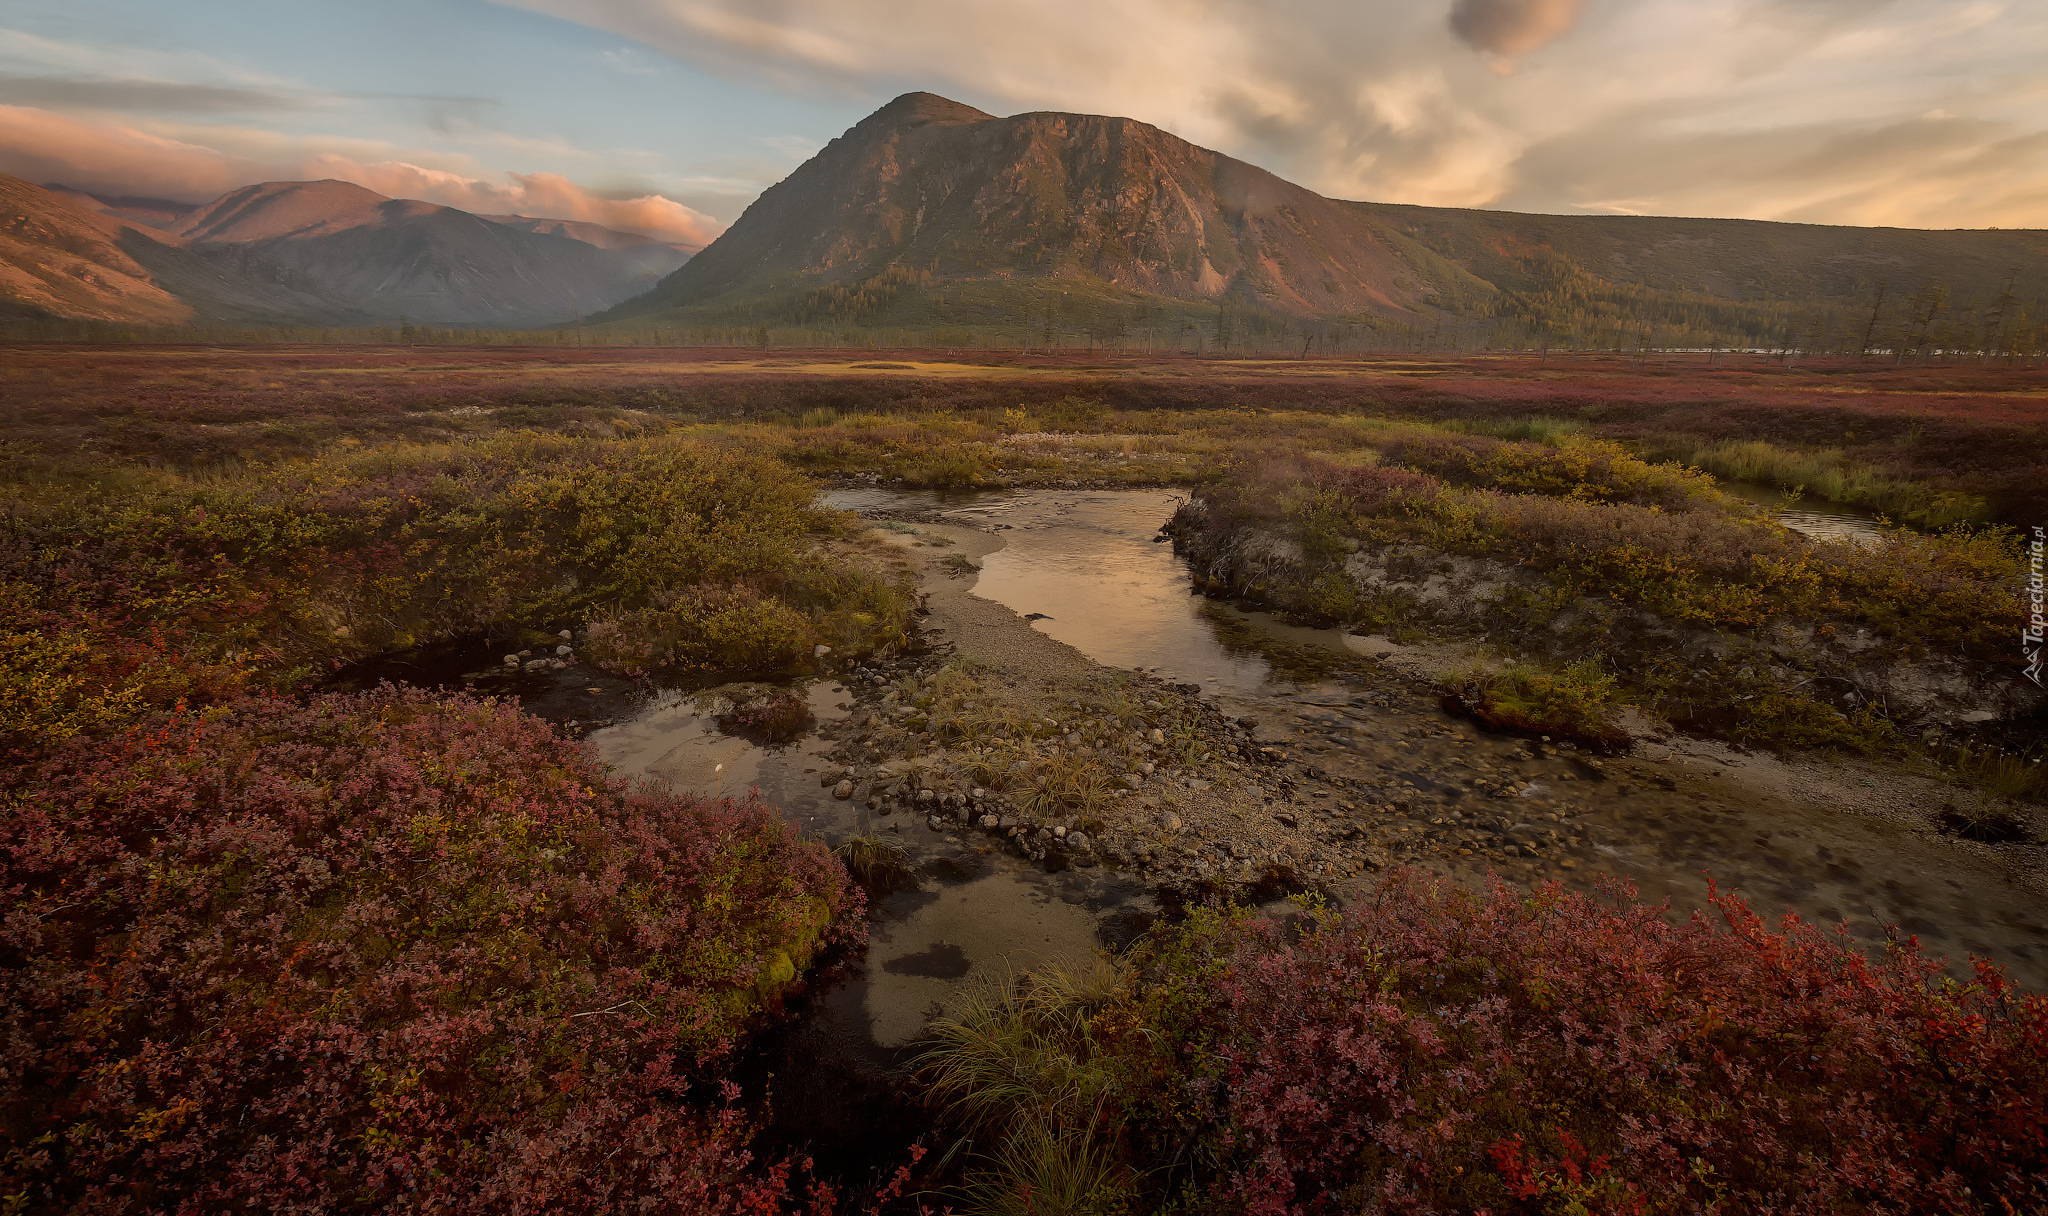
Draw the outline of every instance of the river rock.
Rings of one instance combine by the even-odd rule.
[[[515,668],[520,666],[521,662],[520,656],[516,654],[508,654],[502,657],[504,665],[508,667]]]
[[[555,653],[558,657],[570,655],[572,649],[568,644],[557,645]]]
[[[917,800],[921,803],[932,803],[936,801],[937,797],[936,791],[925,787],[917,792]]]
[[[852,796],[854,787],[850,780],[843,780],[834,786],[832,791],[834,799],[845,800]]]
[[[930,815],[927,820],[927,825],[929,829],[935,832],[943,831],[945,828],[945,822],[937,815]]]
[[[1148,739],[1151,744],[1158,745],[1165,744],[1165,735],[1162,729],[1154,728],[1149,733]]]
[[[1064,834],[1063,841],[1068,848],[1078,851],[1085,851],[1091,847],[1090,839],[1085,833],[1077,831],[1071,831]]]

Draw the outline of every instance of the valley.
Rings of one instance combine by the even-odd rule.
[[[1477,1016],[1507,1000],[1530,1051],[1550,1051],[1551,1005],[1519,1003],[1627,962],[1650,988],[1577,988],[1568,1009],[1632,1019],[1661,983],[1697,984],[1759,1027],[1785,1016],[1915,1027],[1946,1009],[2025,1009],[2048,979],[2040,694],[2018,672],[2020,521],[2035,508],[2043,400],[2029,368],[1566,356],[1257,360],[1018,354],[288,347],[79,349],[23,346],[0,377],[10,509],[3,715],[17,813],[89,770],[146,773],[144,798],[14,819],[14,855],[33,868],[49,832],[91,848],[93,816],[220,803],[258,835],[268,790],[311,790],[410,825],[372,831],[398,868],[487,851],[555,899],[584,899],[618,831],[695,882],[759,893],[677,977],[539,997],[577,1015],[661,994],[695,1077],[730,1079],[761,1151],[805,1157],[841,1194],[886,1190],[909,1145],[970,1141],[913,1184],[952,1196],[1100,1151],[1090,1193],[1159,1200],[1133,1168],[1155,1150],[1094,1132],[1060,1085],[1116,1085],[1128,1135],[1174,1126],[1155,1079],[1206,1075],[1206,1058],[1148,1055],[1162,1039],[1107,1028],[1180,1026],[1178,1042],[1260,1042],[1278,986],[1199,985],[1222,951],[1234,976],[1321,956],[1377,916],[1416,917],[1373,941],[1438,941],[1366,984],[1423,984],[1406,1017]],[[1020,1148],[1028,1121],[976,1132],[946,1078],[986,1054],[1027,1077],[1007,1120],[1047,1119],[1064,1147]],[[1553,986],[1446,999],[1436,967],[1471,965]],[[137,758],[169,745],[247,756],[214,774]],[[450,746],[516,796],[470,792],[433,757]],[[32,868],[25,889],[75,932],[97,932]],[[1984,1015],[1967,1050],[1997,1055],[2025,1023]],[[435,880],[483,908],[491,868]],[[1824,997],[1774,997],[1781,964]],[[306,744],[261,744],[279,713]],[[1868,1126],[1894,1136],[1898,1108],[1877,1105]],[[619,948],[552,938],[581,959]],[[601,1036],[576,1052],[629,1051]]]
[[[124,185],[44,141],[0,174],[0,1190],[7,1212],[663,1212],[686,1216],[1309,1216],[1331,1212],[2048,1212],[2048,709],[2039,652],[2048,479],[2048,233],[1638,216],[1627,199],[1566,216],[1344,200],[1131,118],[1050,110],[1003,115],[915,91],[824,142],[759,132],[687,172],[648,155],[488,130],[496,102],[410,94],[452,165],[229,156],[168,139],[228,129],[164,122],[112,133],[175,198]],[[316,116],[365,99],[121,82],[10,81],[33,97],[110,95]],[[1448,26],[1489,88],[1543,80],[1483,6],[1459,0]],[[459,174],[487,149],[609,166],[596,186],[556,173]],[[622,47],[585,55],[608,97],[664,87],[665,73]],[[10,103],[0,120],[101,130]]]

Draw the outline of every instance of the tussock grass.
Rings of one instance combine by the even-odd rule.
[[[1614,720],[1620,706],[1618,683],[1593,660],[1583,660],[1558,671],[1544,671],[1524,663],[1499,671],[1469,673],[1453,680],[1455,690],[1447,699],[1447,707],[1467,714],[1490,730],[1571,740],[1606,749],[1627,747],[1630,738]]]
[[[902,848],[870,830],[853,835],[831,850],[854,880],[871,893],[890,891],[918,885],[916,877]]]
[[[1866,508],[1904,522],[1935,529],[1988,521],[1992,508],[1982,497],[1922,481],[1909,480],[1847,457],[1841,449],[1794,450],[1761,439],[1680,446],[1667,444],[1656,446],[1657,453],[1730,480],[1766,484],[1833,502]]]

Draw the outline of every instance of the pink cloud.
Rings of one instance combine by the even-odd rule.
[[[711,241],[724,227],[714,218],[659,195],[610,199],[555,173],[509,174],[499,183],[398,160],[369,162],[327,151],[279,162],[255,160],[113,124],[82,119],[28,107],[0,106],[0,171],[38,184],[54,182],[93,192],[204,202],[241,186],[265,181],[331,178],[349,181],[394,198],[413,198],[485,214],[506,213],[586,221],[697,248]]]

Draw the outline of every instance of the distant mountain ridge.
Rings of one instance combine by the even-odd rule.
[[[402,317],[423,324],[535,327],[557,324],[601,310],[646,290],[690,257],[681,247],[587,223],[519,217],[484,217],[427,202],[390,199],[349,182],[268,182],[241,188],[193,209],[146,199],[103,199],[0,177],[0,198],[19,201],[19,219],[34,211],[41,223],[17,223],[5,256],[14,273],[0,279],[0,290],[18,314],[169,325],[199,323],[392,324]],[[106,288],[97,292],[62,282],[67,248],[96,240],[103,246],[88,257]]]
[[[1847,342],[1852,335],[1908,341],[1920,312],[1946,310],[1955,333],[2021,316],[2048,317],[2048,231],[1931,231],[1628,216],[1557,216],[1335,201],[1133,119],[1043,112],[1000,118],[932,94],[911,93],[884,105],[763,194],[722,236],[648,293],[599,318],[619,326],[752,324],[832,331],[893,326],[953,333],[1043,325],[1117,340],[1136,326],[1154,337],[1197,330],[1223,342],[1249,328],[1298,336],[1403,332],[1421,338],[1462,332],[1491,340],[1600,343]]]

